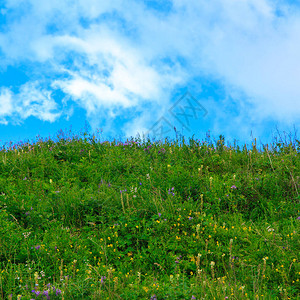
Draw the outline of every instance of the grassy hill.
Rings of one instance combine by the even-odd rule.
[[[198,140],[154,142],[149,140],[133,139],[125,143],[105,142],[86,133],[82,136],[58,137],[57,141],[40,139],[30,144],[14,145],[0,151],[0,299],[197,299],[300,299],[300,234],[300,141],[287,143],[280,142],[258,149],[254,143],[251,149],[225,146],[224,136],[215,142]]]

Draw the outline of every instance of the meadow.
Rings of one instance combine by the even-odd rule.
[[[101,141],[101,137],[86,133],[75,135],[60,132],[55,140],[38,138],[36,141],[9,145],[0,151],[0,299],[147,299],[151,300],[172,299],[300,299],[300,195],[300,140],[277,139],[271,144],[258,147],[254,139],[251,146],[225,145],[225,138],[221,135],[217,141],[207,138],[203,141],[184,138],[159,142],[138,138],[120,142]]]

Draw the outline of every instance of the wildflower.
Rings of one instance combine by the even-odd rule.
[[[23,234],[25,239],[28,238],[31,233],[32,232],[26,232],[28,233],[24,232],[26,233],[21,233]]]
[[[47,290],[43,292],[43,296],[44,294],[47,298],[47,300],[50,299],[49,294],[49,292]]]
[[[300,216],[296,219],[300,220]]]
[[[231,189],[236,189],[237,188],[234,184],[233,186],[232,184]]]
[[[39,245],[37,245],[36,247],[35,245],[35,249],[39,250],[41,246]]]
[[[158,213],[159,217],[161,216],[161,213]]]
[[[41,295],[40,294],[40,291],[38,291],[32,290],[31,292],[35,294],[37,296]]]
[[[103,285],[105,278],[106,280],[106,276],[101,276],[101,282]]]
[[[157,298],[155,294],[152,296],[151,296],[150,300],[157,300]]]
[[[60,295],[61,294],[61,290],[57,289],[56,292],[56,296]]]

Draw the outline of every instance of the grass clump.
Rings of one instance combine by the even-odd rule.
[[[59,137],[57,141],[40,139],[30,144],[14,145],[0,151],[0,299],[240,299],[299,299],[300,283],[300,243],[299,235],[300,217],[299,194],[300,162],[299,158],[300,142],[290,143],[275,143],[259,151],[254,143],[251,149],[227,146],[222,135],[216,143],[190,139],[188,144],[177,141],[153,142],[149,140],[133,139],[124,143],[118,142],[100,142],[100,139],[85,133],[82,137]]]

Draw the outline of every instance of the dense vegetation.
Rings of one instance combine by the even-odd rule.
[[[252,147],[226,146],[222,135],[217,142],[190,139],[188,143],[183,139],[161,143],[138,139],[125,142],[101,142],[99,138],[86,133],[81,136],[58,136],[57,141],[40,139],[34,142],[11,146],[0,151],[0,299],[7,299],[230,299],[299,299],[300,285],[300,204],[300,142],[289,143],[279,142],[258,149],[254,143]]]

